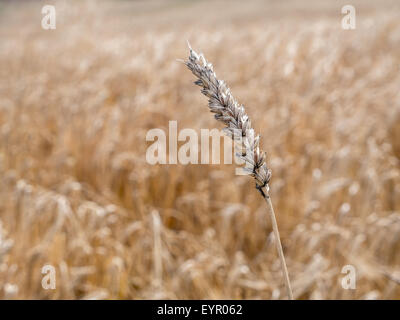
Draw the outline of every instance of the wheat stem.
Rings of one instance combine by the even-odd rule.
[[[279,255],[281,266],[282,272],[284,277],[287,293],[289,300],[293,300],[293,295],[292,291],[288,272],[284,255],[281,243],[279,231],[274,210],[270,196],[268,191],[264,191],[260,188],[256,188],[259,190],[266,202],[268,207],[273,230],[275,239],[276,247]]]

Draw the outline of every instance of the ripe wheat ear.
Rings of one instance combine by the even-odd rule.
[[[292,301],[293,296],[285,260],[280,239],[278,227],[274,211],[269,193],[269,183],[271,176],[271,171],[267,166],[265,153],[259,150],[259,135],[255,136],[254,130],[251,125],[250,119],[246,113],[244,106],[239,104],[232,95],[230,90],[222,80],[218,80],[211,64],[207,62],[203,54],[198,54],[189,46],[190,52],[188,60],[184,62],[187,66],[198,79],[194,83],[202,88],[201,92],[208,98],[208,105],[211,112],[215,114],[215,118],[226,126],[223,130],[236,141],[236,146],[239,152],[235,155],[245,162],[244,171],[249,175],[255,178],[256,188],[265,200],[269,209],[275,240],[287,291],[288,297]]]

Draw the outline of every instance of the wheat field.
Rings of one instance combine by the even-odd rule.
[[[209,58],[219,76],[227,82],[238,100],[245,105],[255,130],[260,133],[272,176],[269,190],[274,204],[295,299],[400,299],[400,5],[398,1],[351,1],[357,12],[356,30],[342,30],[342,1],[185,1],[181,0],[157,1],[49,1],[0,1],[0,299],[285,299],[286,295],[270,221],[262,198],[254,190],[254,182],[247,177],[235,175],[235,165],[151,165],[146,160],[146,133],[153,128],[168,130],[169,121],[176,120],[179,128],[210,129],[218,126],[207,109],[206,100],[193,85],[194,78],[177,59],[186,59],[188,54],[186,40]],[[56,30],[43,30],[41,8],[46,4],[54,4],[57,14]],[[48,291],[42,287],[44,265],[55,266],[57,288]],[[356,288],[347,290],[342,287],[343,269],[348,264],[356,269]]]

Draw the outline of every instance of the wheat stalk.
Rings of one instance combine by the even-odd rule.
[[[198,79],[194,83],[202,88],[201,92],[208,98],[208,105],[211,112],[215,114],[215,118],[226,126],[223,130],[234,139],[239,150],[235,155],[245,162],[245,172],[249,175],[255,177],[256,187],[265,200],[269,209],[273,230],[276,240],[277,249],[281,263],[282,270],[289,299],[292,300],[293,296],[285,260],[280,239],[278,227],[272,203],[269,194],[269,183],[271,176],[271,170],[267,167],[265,152],[260,151],[259,146],[259,135],[256,135],[243,105],[240,105],[231,94],[230,90],[222,80],[218,80],[211,64],[207,62],[203,54],[198,54],[189,46],[190,52],[188,61],[183,61]],[[240,141],[238,146],[238,140]]]

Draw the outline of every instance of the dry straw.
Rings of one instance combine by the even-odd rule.
[[[293,299],[291,287],[285,260],[280,239],[278,227],[272,203],[269,194],[269,188],[268,184],[271,177],[271,172],[266,163],[266,154],[259,149],[259,135],[256,135],[243,105],[240,105],[231,94],[230,90],[222,80],[218,80],[214,71],[212,64],[208,63],[202,54],[197,54],[189,45],[190,53],[188,61],[184,61],[186,65],[198,79],[194,83],[202,88],[201,92],[209,99],[208,104],[211,112],[215,114],[215,118],[227,126],[223,129],[236,142],[236,148],[240,151],[236,154],[245,164],[244,171],[255,178],[257,190],[261,193],[268,206],[276,242],[277,249],[280,258],[282,270],[289,299]]]

